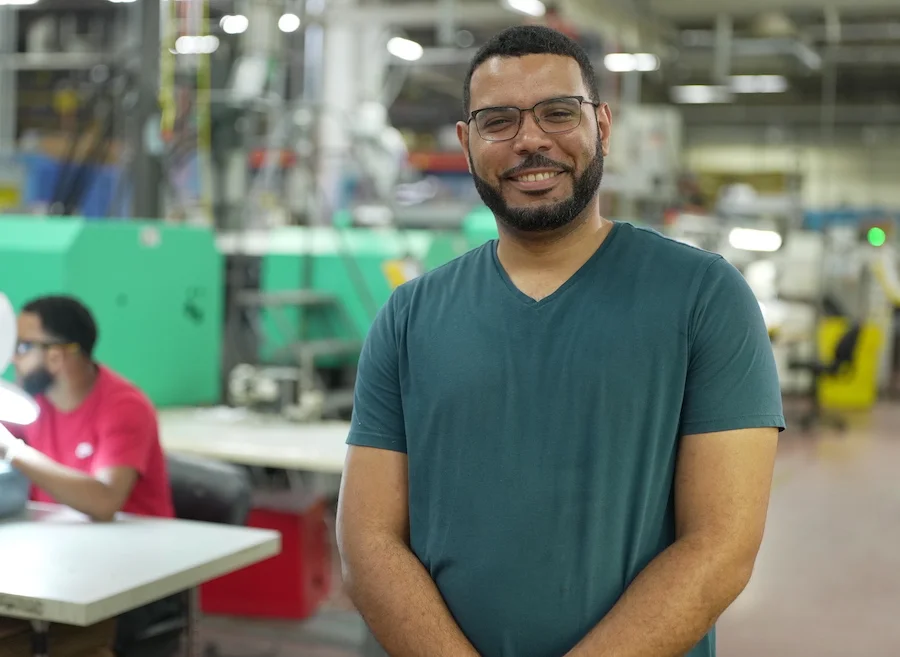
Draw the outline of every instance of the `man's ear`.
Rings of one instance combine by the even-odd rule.
[[[596,115],[602,150],[604,157],[608,156],[611,130],[612,124],[612,118],[611,111],[607,103],[601,103],[596,109]]]
[[[456,130],[458,139],[463,152],[467,155],[466,160],[468,169],[470,174],[473,174],[470,157],[468,155],[469,151],[468,146],[469,128],[469,124],[460,120],[456,125]]]

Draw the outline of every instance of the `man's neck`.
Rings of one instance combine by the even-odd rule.
[[[569,273],[581,267],[597,250],[611,230],[613,223],[597,213],[593,214],[584,219],[574,221],[571,227],[548,235],[543,235],[538,238],[532,235],[514,234],[501,226],[497,252],[499,260],[508,273],[551,272]]]
[[[98,368],[91,362],[84,367],[68,375],[65,380],[57,381],[47,393],[46,397],[59,411],[70,412],[78,408],[88,396],[95,385],[98,374]]]

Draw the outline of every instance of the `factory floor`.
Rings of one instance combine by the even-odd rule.
[[[845,435],[822,429],[807,436],[790,429],[783,434],[775,477],[766,536],[753,577],[746,590],[721,619],[718,626],[718,653],[720,657],[852,657],[896,657],[900,652],[900,622],[896,622],[900,604],[900,405],[882,405],[863,417],[852,419]],[[222,657],[362,657],[365,628],[344,597],[337,591],[315,618],[304,624],[252,622],[210,618],[201,623],[201,636],[218,642]]]

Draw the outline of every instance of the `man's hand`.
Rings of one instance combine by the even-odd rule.
[[[342,479],[337,528],[345,588],[378,641],[392,657],[478,657],[477,653],[455,622],[430,575],[409,547],[407,455],[399,452],[363,447],[351,446]]]
[[[765,428],[730,431],[683,437],[679,454],[675,485],[677,538],[674,544],[650,563],[631,585],[610,612],[567,657],[681,657],[697,644],[745,587],[750,577],[763,534],[776,451],[778,430]]]

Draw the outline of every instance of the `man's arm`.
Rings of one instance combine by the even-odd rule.
[[[345,587],[377,640],[392,657],[477,657],[477,653],[456,624],[431,577],[410,548],[407,441],[401,391],[399,346],[406,323],[400,297],[406,289],[401,286],[379,312],[368,334],[359,359],[349,440],[350,446],[341,484],[337,529]]]
[[[740,272],[721,258],[713,261],[700,280],[689,323],[690,354],[681,413],[681,430],[674,482],[676,540],[640,573],[608,614],[571,653],[570,657],[681,657],[699,642],[748,583],[763,534],[779,431],[784,425],[780,389],[775,362],[759,304]]]
[[[110,521],[126,502],[138,478],[138,471],[129,467],[113,467],[99,470],[94,477],[60,464],[34,449],[26,445],[18,448],[12,464],[26,477],[60,503],[85,514],[95,521]]]
[[[87,474],[58,463],[38,450],[15,441],[8,432],[0,437],[0,452],[5,452],[6,446],[15,443],[12,464],[35,485],[60,503],[87,515],[96,521],[110,521],[124,507],[145,467],[155,436],[156,419],[153,409],[144,403],[132,400],[116,400],[102,415],[97,428],[98,438],[93,457],[93,473]]]
[[[711,628],[719,616],[736,598],[748,583],[763,534],[779,431],[773,427],[687,436],[682,439],[675,481],[677,540],[645,568],[611,611],[578,646],[569,653],[569,657],[680,657],[689,651]]]
[[[351,445],[342,479],[337,528],[344,582],[347,592],[378,641],[391,657],[477,657],[477,653],[456,624],[429,574],[409,547],[407,480],[407,456],[399,452]]]

